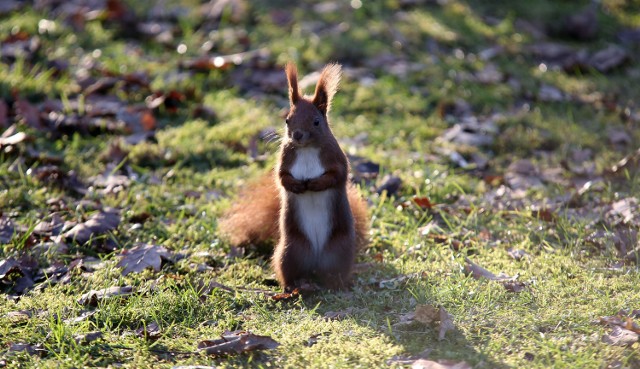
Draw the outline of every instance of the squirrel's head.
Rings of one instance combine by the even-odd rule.
[[[322,71],[316,86],[315,92],[313,97],[302,96],[298,88],[297,71],[296,65],[290,62],[285,67],[289,88],[290,110],[286,118],[285,139],[297,146],[310,146],[322,144],[325,139],[333,137],[328,121],[327,116],[331,106],[332,99],[338,88],[341,74],[341,66],[337,64],[328,64]]]

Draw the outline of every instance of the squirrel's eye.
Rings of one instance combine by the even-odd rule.
[[[315,126],[318,126],[320,124],[320,120],[319,118],[315,118],[314,123]]]
[[[285,121],[286,124],[288,125],[290,122],[289,118],[286,118]]]

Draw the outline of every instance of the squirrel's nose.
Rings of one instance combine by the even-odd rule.
[[[295,141],[300,141],[303,137],[303,133],[299,131],[294,131],[292,136]]]

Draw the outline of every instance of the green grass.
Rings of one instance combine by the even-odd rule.
[[[167,1],[166,10],[184,2],[190,6],[178,18],[171,48],[123,32],[117,20],[89,19],[79,33],[64,18],[28,7],[0,18],[0,41],[19,31],[38,36],[42,45],[30,60],[0,61],[0,96],[9,103],[20,97],[35,104],[62,98],[68,113],[82,90],[77,75],[92,58],[100,64],[88,74],[145,72],[150,87],[128,87],[122,82],[108,92],[130,105],[141,105],[151,93],[177,91],[186,97],[174,110],[164,107],[154,111],[158,127],[154,140],[129,146],[115,133],[44,132],[18,121],[18,130],[29,133],[34,140],[0,152],[0,212],[22,230],[0,249],[0,258],[30,256],[41,268],[65,264],[84,256],[96,257],[89,270],[74,269],[68,284],[57,284],[12,298],[9,282],[1,287],[8,297],[0,301],[0,362],[7,367],[170,367],[180,365],[209,365],[217,367],[340,368],[403,367],[388,360],[428,352],[429,359],[463,360],[478,368],[602,368],[611,365],[633,368],[640,366],[639,343],[627,348],[608,345],[600,340],[608,329],[593,322],[624,309],[640,309],[640,277],[637,260],[614,267],[621,260],[613,240],[598,245],[588,241],[590,235],[611,225],[571,216],[575,210],[603,214],[611,202],[639,195],[640,173],[636,168],[616,177],[602,177],[603,185],[584,195],[579,209],[560,207],[551,223],[532,216],[532,211],[578,189],[548,182],[518,198],[505,197],[492,204],[486,199],[500,187],[482,180],[486,173],[503,178],[512,162],[526,158],[540,168],[561,168],[560,178],[576,178],[566,167],[576,149],[590,149],[597,176],[636,148],[640,138],[637,120],[625,118],[625,109],[637,113],[639,73],[633,63],[606,74],[591,72],[569,74],[560,70],[540,71],[539,62],[526,52],[536,37],[520,27],[518,19],[541,25],[581,9],[587,2],[505,2],[457,1],[404,7],[400,1],[363,2],[359,10],[339,1],[335,12],[318,12],[319,2],[300,2],[294,9],[271,1],[240,2],[246,6],[237,19],[229,9],[220,19],[203,21],[195,2]],[[287,104],[284,80],[280,89],[261,88],[250,74],[279,69],[288,60],[297,61],[303,77],[333,60],[344,64],[346,71],[331,114],[334,130],[347,152],[382,164],[382,173],[374,183],[361,187],[369,202],[372,219],[370,246],[357,257],[369,266],[356,274],[353,290],[341,293],[323,292],[290,301],[275,301],[257,290],[279,291],[269,264],[269,250],[249,246],[242,257],[218,234],[217,221],[242,185],[273,167],[278,143],[258,141],[258,159],[248,149],[261,130],[281,127]],[[38,221],[56,211],[67,221],[83,221],[93,212],[77,204],[81,200],[121,210],[122,223],[105,237],[124,249],[140,242],[161,245],[180,256],[159,271],[121,276],[116,252],[72,243],[64,253],[57,253],[28,238]],[[44,165],[43,159],[29,156],[28,147],[62,159],[61,170],[74,171],[83,182],[117,164],[130,167],[137,177],[125,190],[109,195],[94,189],[83,195],[37,180],[28,169]],[[460,118],[445,112],[458,100],[467,101],[474,116],[493,119],[499,133],[487,147],[461,146],[437,139]],[[197,343],[239,329],[270,336],[281,344],[277,349],[225,357],[208,357],[196,351]],[[591,42],[557,41],[594,51],[614,42],[620,29],[638,26],[637,4],[604,0],[598,14],[600,32]],[[265,48],[270,53],[261,60],[222,70],[194,72],[180,68],[181,62],[204,54],[199,47],[211,41],[210,57]],[[419,304],[442,305],[453,317],[455,328],[440,342],[436,326],[420,324],[394,325]],[[522,293],[509,292],[499,283],[464,274],[465,257],[495,273],[503,272],[528,284]],[[87,291],[126,285],[134,286],[133,296],[100,301],[95,309],[80,305],[77,300]],[[603,98],[592,103],[572,101],[546,102],[535,98],[542,83],[578,98],[599,92]],[[464,155],[483,154],[489,160],[487,170],[462,169],[449,160],[444,148]],[[491,63],[512,81],[484,84],[470,77]],[[375,193],[385,173],[402,177],[404,187],[392,197]],[[631,143],[621,148],[609,143],[607,130],[626,130]],[[162,332],[157,341],[140,337],[134,331],[156,321]],[[15,342],[40,346],[41,356],[7,351]],[[76,343],[73,336],[93,331],[103,332],[103,338],[85,345]],[[126,152],[126,162],[110,163],[109,146],[118,143]],[[424,273],[390,288],[379,288],[380,281],[415,273]],[[437,206],[426,210],[406,202],[415,196],[426,196]],[[146,19],[152,4],[127,1],[141,19]],[[202,287],[213,281],[235,288],[234,293],[219,288],[202,297]],[[436,224],[445,241],[420,233],[426,224]],[[478,55],[497,44],[505,50],[487,62]],[[55,20],[56,29],[38,35],[39,19]],[[508,255],[507,248],[522,249],[530,256],[518,262]],[[326,312],[350,311],[342,321],[325,319]],[[48,61],[67,60],[69,68],[57,73]],[[30,318],[17,320],[6,313],[28,309]],[[216,118],[198,115],[197,105],[213,109]],[[625,46],[633,61],[638,61],[638,45]],[[632,223],[612,230],[638,230],[638,215]],[[95,313],[79,323],[69,321],[89,310]],[[280,8],[291,21],[279,25]],[[175,51],[181,42],[188,46],[184,56]],[[313,335],[319,335],[316,345],[306,344]]]

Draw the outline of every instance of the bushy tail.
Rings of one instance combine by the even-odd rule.
[[[366,200],[361,195],[357,187],[352,184],[349,184],[347,189],[349,202],[355,223],[356,239],[356,243],[358,250],[364,249],[368,243],[369,225],[370,223],[368,209]]]
[[[247,185],[247,186],[241,191],[231,207],[225,213],[219,223],[219,228],[221,235],[234,245],[239,245],[264,242],[277,239],[279,232],[278,228],[279,210],[279,191],[274,180],[272,172]]]
[[[225,213],[218,224],[221,235],[234,245],[240,245],[252,243],[260,243],[277,240],[279,233],[278,225],[280,204],[279,203],[279,190],[276,184],[273,173],[270,172],[244,188],[239,194],[233,205]],[[358,249],[364,248],[368,242],[369,219],[366,201],[362,197],[356,187],[350,184],[348,188],[348,198],[355,221],[356,239]]]

